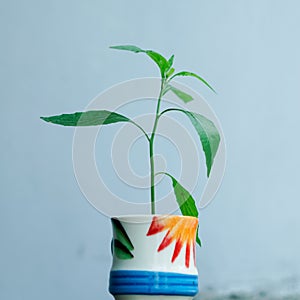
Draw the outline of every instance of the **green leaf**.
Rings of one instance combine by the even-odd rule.
[[[121,45],[119,46],[110,46],[109,48],[118,50],[122,50],[134,52],[136,53],[145,52],[144,50],[136,46],[132,45]]]
[[[181,212],[183,216],[190,216],[198,218],[198,209],[197,209],[195,201],[190,193],[170,174],[165,172],[161,172],[157,174],[164,174],[171,178],[172,182],[172,184],[175,196]],[[198,235],[198,228],[197,230],[196,240],[200,247],[201,245],[201,241]]]
[[[190,120],[192,124],[196,130],[199,137],[205,155],[206,161],[207,173],[207,177],[209,177],[211,170],[220,142],[220,135],[218,130],[212,121],[201,115],[197,113],[184,110],[175,108],[171,108],[166,110],[161,113],[162,114],[169,111],[179,111],[185,114]]]
[[[202,247],[202,243],[200,238],[199,237],[199,224],[197,229],[196,236],[196,241],[200,247]]]
[[[174,55],[173,55],[169,58],[168,63],[168,70],[172,67],[174,59]]]
[[[126,247],[126,249],[131,250],[135,249],[130,239],[120,221],[114,218],[111,219],[116,239]]]
[[[198,210],[196,206],[195,201],[188,191],[171,175],[167,173],[164,173],[171,178],[173,187],[177,202],[183,215],[188,216],[198,217]]]
[[[171,91],[178,97],[186,103],[187,103],[193,100],[193,97],[190,95],[178,89],[173,86],[169,85],[170,88],[168,89]]]
[[[160,70],[162,78],[165,78],[166,74],[165,74],[168,68],[168,62],[165,57],[164,57],[160,54],[151,50],[145,50],[146,54],[157,64]]]
[[[216,127],[213,122],[202,115],[195,113],[187,111],[182,110],[189,118],[197,132],[201,142],[203,150],[205,154],[206,160],[207,173],[207,177],[209,177],[213,163],[215,157],[219,146],[220,140],[220,135]]]
[[[172,68],[167,72],[166,77],[168,78],[174,73],[175,69],[173,68]]]
[[[92,126],[103,125],[120,122],[132,122],[130,119],[124,116],[117,113],[104,110],[93,110],[95,111],[78,112],[70,114],[64,114],[55,116],[45,117],[39,117],[44,121],[60,125],[67,126]]]
[[[118,46],[111,46],[110,48],[112,49],[130,51],[136,53],[144,53],[148,55],[158,66],[160,70],[162,78],[165,78],[166,76],[166,72],[167,72],[169,68],[169,64],[166,58],[160,54],[152,50],[145,50],[133,45],[122,45]]]
[[[119,241],[120,240],[115,239],[113,241],[113,247],[115,255],[120,259],[132,259],[134,257],[132,253]]]
[[[190,76],[196,78],[206,85],[209,88],[214,92],[216,93],[216,91],[211,87],[213,86],[210,86],[208,82],[198,75],[192,72],[184,71],[177,73],[172,76],[170,80],[171,80],[176,77],[179,76]]]

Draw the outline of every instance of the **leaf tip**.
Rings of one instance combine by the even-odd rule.
[[[41,116],[40,119],[46,122],[49,122],[49,118],[47,117],[45,117]]]
[[[120,47],[121,46],[114,45],[113,46],[109,46],[109,49],[120,50],[121,50]]]
[[[202,243],[199,237],[197,237],[197,241],[196,241],[200,248],[201,246],[202,248]]]
[[[209,178],[210,174],[210,169],[207,168],[207,178]]]

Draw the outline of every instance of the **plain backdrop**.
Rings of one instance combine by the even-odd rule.
[[[197,253],[201,289],[212,287],[216,289],[243,287],[250,287],[258,282],[277,282],[300,277],[299,202],[300,145],[299,141],[300,81],[300,3],[296,0],[273,0],[145,1],[55,0],[49,1],[27,0],[2,1],[0,3],[0,98],[1,103],[0,192],[0,298],[4,300],[71,299],[112,299],[107,291],[108,275],[111,263],[110,246],[111,232],[109,219],[96,211],[86,200],[78,188],[72,167],[72,146],[73,130],[51,126],[39,120],[39,116],[81,110],[98,93],[116,83],[133,78],[158,75],[157,70],[145,57],[108,50],[109,45],[122,44],[134,44],[159,51],[168,56],[176,53],[176,68],[193,70],[204,76],[218,91],[217,96],[193,80],[184,81],[203,95],[215,110],[223,127],[227,146],[227,168],[222,185],[214,201],[201,212],[201,235],[205,245]]]

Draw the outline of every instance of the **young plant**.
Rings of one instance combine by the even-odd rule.
[[[171,179],[174,192],[178,205],[183,215],[198,217],[198,212],[195,201],[192,196],[171,174],[164,172],[156,172],[154,161],[154,145],[157,127],[160,119],[165,113],[176,112],[183,113],[190,120],[198,135],[206,159],[207,177],[209,177],[216,153],[218,149],[220,141],[220,135],[216,127],[212,121],[200,114],[182,109],[172,107],[162,111],[160,109],[163,96],[169,92],[173,93],[185,103],[187,103],[193,100],[192,96],[174,87],[171,83],[174,78],[184,76],[188,76],[193,77],[200,81],[214,92],[214,90],[205,80],[195,73],[187,71],[181,71],[176,73],[173,66],[174,54],[168,59],[156,52],[151,50],[144,50],[138,47],[131,45],[124,45],[120,46],[112,46],[111,49],[130,51],[136,53],[141,53],[145,54],[155,62],[160,71],[161,82],[159,95],[157,100],[154,123],[152,131],[148,133],[137,123],[125,116],[118,113],[105,110],[97,110],[46,117],[41,117],[43,121],[65,126],[95,126],[106,125],[121,122],[128,122],[139,128],[145,136],[148,142],[149,148],[150,176],[150,186],[151,214],[155,214],[155,185],[154,180],[156,175],[161,174],[165,175]],[[197,233],[197,243],[201,246],[201,242]]]

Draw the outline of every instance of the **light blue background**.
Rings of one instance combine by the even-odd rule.
[[[202,289],[209,286],[217,288],[251,286],[261,281],[276,281],[300,277],[299,194],[300,145],[299,141],[300,81],[300,3],[296,0],[242,0],[176,1],[62,1],[12,0],[0,2],[0,74],[1,123],[0,255],[0,300],[37,299],[111,299],[107,292],[107,279],[111,261],[110,252],[110,222],[89,205],[80,192],[73,174],[71,151],[72,147],[73,129],[50,126],[40,121],[39,116],[83,109],[90,100],[102,90],[121,81],[132,78],[157,75],[157,70],[145,57],[109,50],[108,45],[130,43],[160,51],[168,55],[176,53],[176,66],[200,72],[219,92],[215,95],[193,80],[185,81],[202,93],[211,104],[219,117],[226,137],[228,155],[226,176],[214,202],[201,213],[201,231],[204,247],[198,251],[198,264]]]

